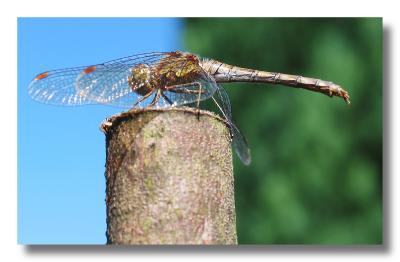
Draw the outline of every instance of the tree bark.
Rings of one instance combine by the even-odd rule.
[[[224,244],[228,245],[237,244],[232,157],[230,133],[225,122],[217,116],[209,112],[190,108],[181,108],[132,110],[115,116],[103,122],[102,129],[106,136],[106,149],[107,153],[106,166],[107,244]]]

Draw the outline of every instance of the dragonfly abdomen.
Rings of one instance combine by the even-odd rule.
[[[254,78],[253,82],[262,82],[276,84],[282,84],[288,86],[301,88],[306,89],[313,91],[322,93],[331,97],[336,96],[343,98],[347,102],[345,103],[350,103],[349,96],[347,92],[340,86],[331,82],[313,78],[305,77],[297,75],[284,74],[280,73],[275,73],[259,71]]]
[[[238,82],[250,82],[261,83],[280,84],[288,86],[301,88],[322,93],[329,96],[337,96],[343,98],[348,103],[350,103],[348,93],[338,85],[327,81],[295,75],[263,71],[256,70],[238,67],[219,62],[215,60],[205,60],[202,64],[203,68],[214,77],[217,83]]]

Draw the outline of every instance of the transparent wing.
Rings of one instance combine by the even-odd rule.
[[[218,85],[218,88],[213,99],[217,106],[222,112],[224,116],[230,127],[231,134],[233,138],[233,146],[239,158],[245,165],[249,165],[251,162],[251,156],[247,141],[238,128],[234,123],[232,119],[232,114],[230,100],[228,95],[225,90],[222,86]]]
[[[84,67],[79,67],[75,68],[50,71],[39,74],[30,84],[28,88],[28,92],[31,97],[35,100],[44,103],[60,105],[78,105],[96,103],[96,102],[91,100],[87,97],[81,95],[77,92],[76,83],[76,79],[79,74],[86,68]]]
[[[213,95],[218,88],[218,86],[213,77],[209,76],[208,73],[201,71],[201,73],[191,82],[168,87],[168,91],[164,91],[164,99],[168,102],[172,102],[172,106],[177,106],[187,104],[196,103],[209,98]]]
[[[129,86],[127,81],[131,72],[130,69],[137,64],[146,64],[150,66],[156,63],[169,54],[160,52],[158,53],[151,53],[135,55],[114,60],[101,64],[95,65],[48,71],[36,76],[30,84],[28,90],[29,94],[33,99],[44,103],[60,105],[73,105],[94,104],[99,103],[119,106],[124,107],[131,107],[141,95],[134,93]]]
[[[137,99],[141,97],[141,96],[133,91],[128,82],[128,78],[131,73],[129,65],[115,64],[101,65],[95,66],[95,70],[91,72],[87,71],[79,74],[76,79],[76,90],[81,96],[86,97],[90,100],[100,104],[104,104],[122,107],[131,107]]]

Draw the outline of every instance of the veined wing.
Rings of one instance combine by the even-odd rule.
[[[35,100],[44,103],[60,105],[75,105],[92,104],[97,102],[91,100],[87,97],[80,95],[76,87],[76,79],[79,74],[84,71],[86,67],[76,67],[72,68],[59,70],[48,71],[40,74],[35,77],[31,82],[28,88],[28,92],[31,97]]]
[[[131,74],[131,70],[129,66],[124,64],[114,63],[112,64],[104,64],[88,67],[76,77],[75,84],[76,92],[81,96],[86,97],[92,101],[94,101],[99,104],[104,104],[122,107],[132,107],[135,101],[141,97],[140,95],[132,91],[132,89],[128,82],[128,78]]]
[[[215,94],[217,94],[213,98],[216,104],[222,112],[224,116],[230,127],[231,134],[233,138],[232,142],[236,153],[241,161],[246,165],[249,165],[251,162],[251,156],[247,141],[238,128],[234,123],[232,119],[232,114],[230,101],[229,97],[224,88],[220,85],[218,85],[218,88]]]
[[[132,91],[127,81],[133,67],[137,64],[146,64],[151,66],[167,56],[168,53],[163,53],[153,53],[141,54],[122,58],[96,65],[71,68],[48,71],[37,75],[29,85],[28,92],[33,99],[44,103],[60,105],[106,104],[124,107],[131,107],[140,96]]]
[[[174,106],[194,103],[205,100],[211,97],[215,93],[218,88],[218,86],[214,79],[205,72],[201,71],[191,82],[176,85],[170,88],[166,91],[164,91],[165,100],[172,101]]]

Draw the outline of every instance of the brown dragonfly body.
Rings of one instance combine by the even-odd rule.
[[[313,91],[322,93],[331,97],[335,96],[343,98],[348,103],[350,103],[349,96],[347,92],[340,86],[331,82],[318,79],[294,75],[250,69],[230,65],[211,59],[202,59],[193,54],[176,51],[177,52],[170,52],[168,56],[162,59],[153,67],[143,64],[139,64],[133,67],[129,82],[133,91],[142,96],[142,100],[137,100],[140,102],[155,92],[158,94],[154,98],[150,105],[155,105],[161,96],[167,99],[164,93],[166,91],[193,94],[204,92],[204,90],[200,90],[201,84],[197,84],[197,90],[185,88],[191,84],[196,83],[196,79],[200,79],[202,74],[206,73],[212,76],[216,83],[247,82],[275,84],[279,84],[292,87],[307,89]]]
[[[159,100],[162,97],[168,101],[171,105],[174,102],[163,93],[167,91],[174,93],[181,93],[192,94],[201,92],[201,84],[196,84],[198,79],[204,78],[204,72],[199,65],[199,59],[194,55],[177,52],[170,52],[169,56],[161,59],[156,65],[152,66],[145,64],[139,64],[133,67],[130,75],[128,78],[128,82],[134,92],[142,97],[135,102],[137,104],[143,101],[156,92],[156,94],[149,106],[154,106]],[[193,90],[190,87],[194,84],[199,91]]]

